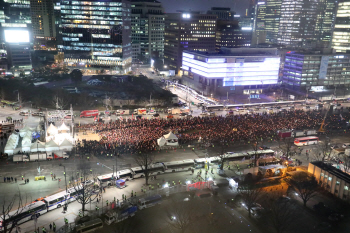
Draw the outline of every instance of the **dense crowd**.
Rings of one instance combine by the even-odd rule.
[[[157,149],[157,139],[171,131],[176,134],[179,140],[179,144],[192,144],[201,140],[208,142],[252,140],[277,137],[277,131],[285,129],[303,130],[304,129],[319,129],[324,117],[325,112],[321,112],[313,111],[309,112],[301,111],[290,111],[290,112],[271,114],[256,114],[238,115],[227,117],[218,116],[214,117],[196,117],[188,119],[158,119],[122,120],[112,121],[108,123],[89,124],[77,126],[81,131],[88,130],[94,131],[99,134],[100,141],[87,141],[79,149],[84,152],[93,153],[96,155],[133,153],[139,151],[153,151]],[[327,120],[329,123],[327,127],[332,129],[343,128],[345,123],[345,116],[339,115],[330,115]]]

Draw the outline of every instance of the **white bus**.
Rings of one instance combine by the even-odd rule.
[[[107,186],[111,186],[112,184],[112,180],[114,176],[113,173],[108,174],[102,175],[97,177],[98,183],[98,184],[100,187]]]
[[[193,169],[194,165],[194,160],[190,159],[186,159],[186,160],[177,161],[169,162],[163,162],[165,169],[166,174],[168,172],[187,171]]]
[[[117,170],[117,175],[118,179],[122,179],[128,181],[133,178],[134,174],[132,170],[130,169],[126,169],[118,171]]]
[[[39,218],[40,215],[47,213],[47,207],[44,201],[38,201],[30,204],[24,207],[23,209],[15,210],[11,212],[6,216],[5,215],[5,220],[7,225],[16,224],[20,224],[32,219]],[[0,221],[2,226],[4,226],[3,221],[4,216],[1,216]]]
[[[318,144],[319,138],[314,136],[309,136],[311,137],[303,137],[297,138],[294,140],[294,144],[297,146],[309,145]]]
[[[141,211],[142,209],[151,207],[157,204],[161,204],[162,202],[162,196],[158,194],[158,195],[151,196],[144,198],[139,199],[138,206],[138,207]]]
[[[47,197],[42,200],[46,203],[47,209],[48,211],[51,210],[62,207],[66,202],[69,202],[70,197],[70,193],[66,193],[66,191],[63,191],[58,193]]]
[[[103,223],[101,219],[98,218],[78,225],[75,228],[75,232],[78,233],[83,233],[94,232],[98,229],[104,228],[103,227]]]

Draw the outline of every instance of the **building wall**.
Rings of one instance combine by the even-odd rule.
[[[348,70],[350,66],[350,55],[346,54],[298,54],[293,52],[291,53],[287,53],[285,57],[283,75],[282,81],[290,88],[295,89],[308,89],[313,86],[336,87],[350,87],[350,71]]]
[[[164,23],[165,19],[164,10],[160,2],[154,1],[132,1],[132,19],[131,23],[132,29],[132,43],[136,43],[140,44],[141,50],[141,56],[145,57],[146,62],[149,62],[151,58],[163,58],[164,54]],[[137,57],[137,55],[133,55],[133,57]]]
[[[54,4],[52,0],[30,0],[30,5],[33,33],[34,37],[56,37],[55,21],[54,16]]]
[[[219,51],[221,47],[251,47],[252,30],[248,30],[240,27],[238,25],[238,21],[233,21],[235,20],[228,21],[218,20],[217,24],[216,41],[216,50]]]
[[[316,179],[319,183],[319,185],[326,189],[328,191],[341,199],[345,200],[350,201],[350,196],[349,198],[350,193],[349,190],[350,184],[328,172],[310,163],[309,162],[308,171],[308,172],[314,175]]]
[[[127,72],[131,64],[131,7],[130,2],[126,0],[97,2],[95,1],[86,1],[82,2],[69,0],[61,2],[61,22],[60,31],[62,38],[62,45],[58,46],[60,50],[64,52],[65,56],[65,62],[68,66],[77,67],[84,69],[107,69],[122,73]]]
[[[164,64],[167,65],[170,70],[174,70],[179,73],[182,62],[182,51],[187,50],[207,52],[214,52],[215,50],[216,39],[215,35],[216,31],[216,15],[201,14],[195,13],[174,13],[168,14],[165,21],[164,46]]]
[[[339,3],[338,9],[337,11],[335,25],[333,33],[332,46],[336,51],[336,52],[345,53],[350,50],[350,26],[349,28],[350,20],[350,2],[349,0],[345,0],[344,2]]]

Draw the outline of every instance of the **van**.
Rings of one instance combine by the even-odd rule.
[[[140,210],[151,207],[157,204],[161,204],[162,202],[162,196],[158,194],[158,195],[151,196],[144,198],[139,199],[138,203],[138,207]]]

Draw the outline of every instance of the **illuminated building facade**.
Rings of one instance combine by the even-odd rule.
[[[61,19],[60,32],[62,39],[62,44],[57,46],[64,54],[67,67],[84,69],[88,72],[94,73],[105,72],[111,74],[116,74],[125,73],[131,70],[131,6],[129,1],[121,0],[117,1],[113,0],[97,1],[80,1],[66,0],[61,2],[60,6],[61,14]]]
[[[182,66],[184,74],[183,79],[183,83],[196,90],[206,95],[217,94],[226,95],[226,93],[249,94],[258,94],[262,93],[264,89],[277,84],[278,82],[280,59],[276,48],[225,48],[219,53],[208,54],[201,52],[183,51]]]
[[[132,17],[131,21],[132,33],[133,55],[133,62],[143,62],[150,63],[150,58],[163,58],[164,54],[164,27],[165,19],[164,10],[160,2],[153,0],[133,0],[131,5],[132,9]]]
[[[201,14],[198,12],[183,12],[179,13],[174,13],[168,14],[165,20],[164,47],[164,64],[168,66],[169,70],[173,70],[177,73],[179,73],[182,62],[182,50],[188,50],[206,52],[214,52],[216,43],[216,30],[217,16],[209,14]]]
[[[279,24],[278,38],[277,42],[287,48],[326,48],[330,47],[331,37],[334,25],[335,15],[337,4],[337,0],[326,0],[322,1],[316,0],[283,0],[281,7],[281,16]]]
[[[219,20],[223,20],[228,21],[234,20],[234,18],[235,12],[230,9],[231,8],[216,7],[212,7],[211,10],[207,11],[207,14],[210,14],[217,15],[217,19]]]
[[[331,53],[330,49],[323,51],[315,51],[307,53],[300,53],[291,51],[287,52],[285,58],[283,76],[282,82],[289,88],[294,89],[318,89],[340,87],[350,87],[350,72],[347,67],[350,67],[350,54],[341,54]]]
[[[281,14],[281,8],[282,0],[259,0],[256,5],[256,17],[254,26],[254,30],[252,42],[254,45],[264,43],[277,44],[279,25]]]
[[[34,49],[36,50],[49,49],[56,50],[56,32],[54,12],[54,4],[53,0],[30,0],[30,4],[32,24],[34,40]]]
[[[338,52],[344,53],[350,51],[350,1],[349,0],[339,3],[339,4],[337,12],[335,25],[333,33],[332,44],[332,48],[333,48]]]
[[[239,21],[232,20],[228,21],[224,20],[218,20],[217,22],[216,43],[216,51],[220,51],[221,47],[231,47],[229,48],[238,47],[250,47],[251,43],[252,33],[252,31],[250,27],[239,27],[238,22]]]
[[[31,24],[31,23],[30,0],[3,0],[3,8],[6,18],[5,22],[7,23],[26,24]]]

